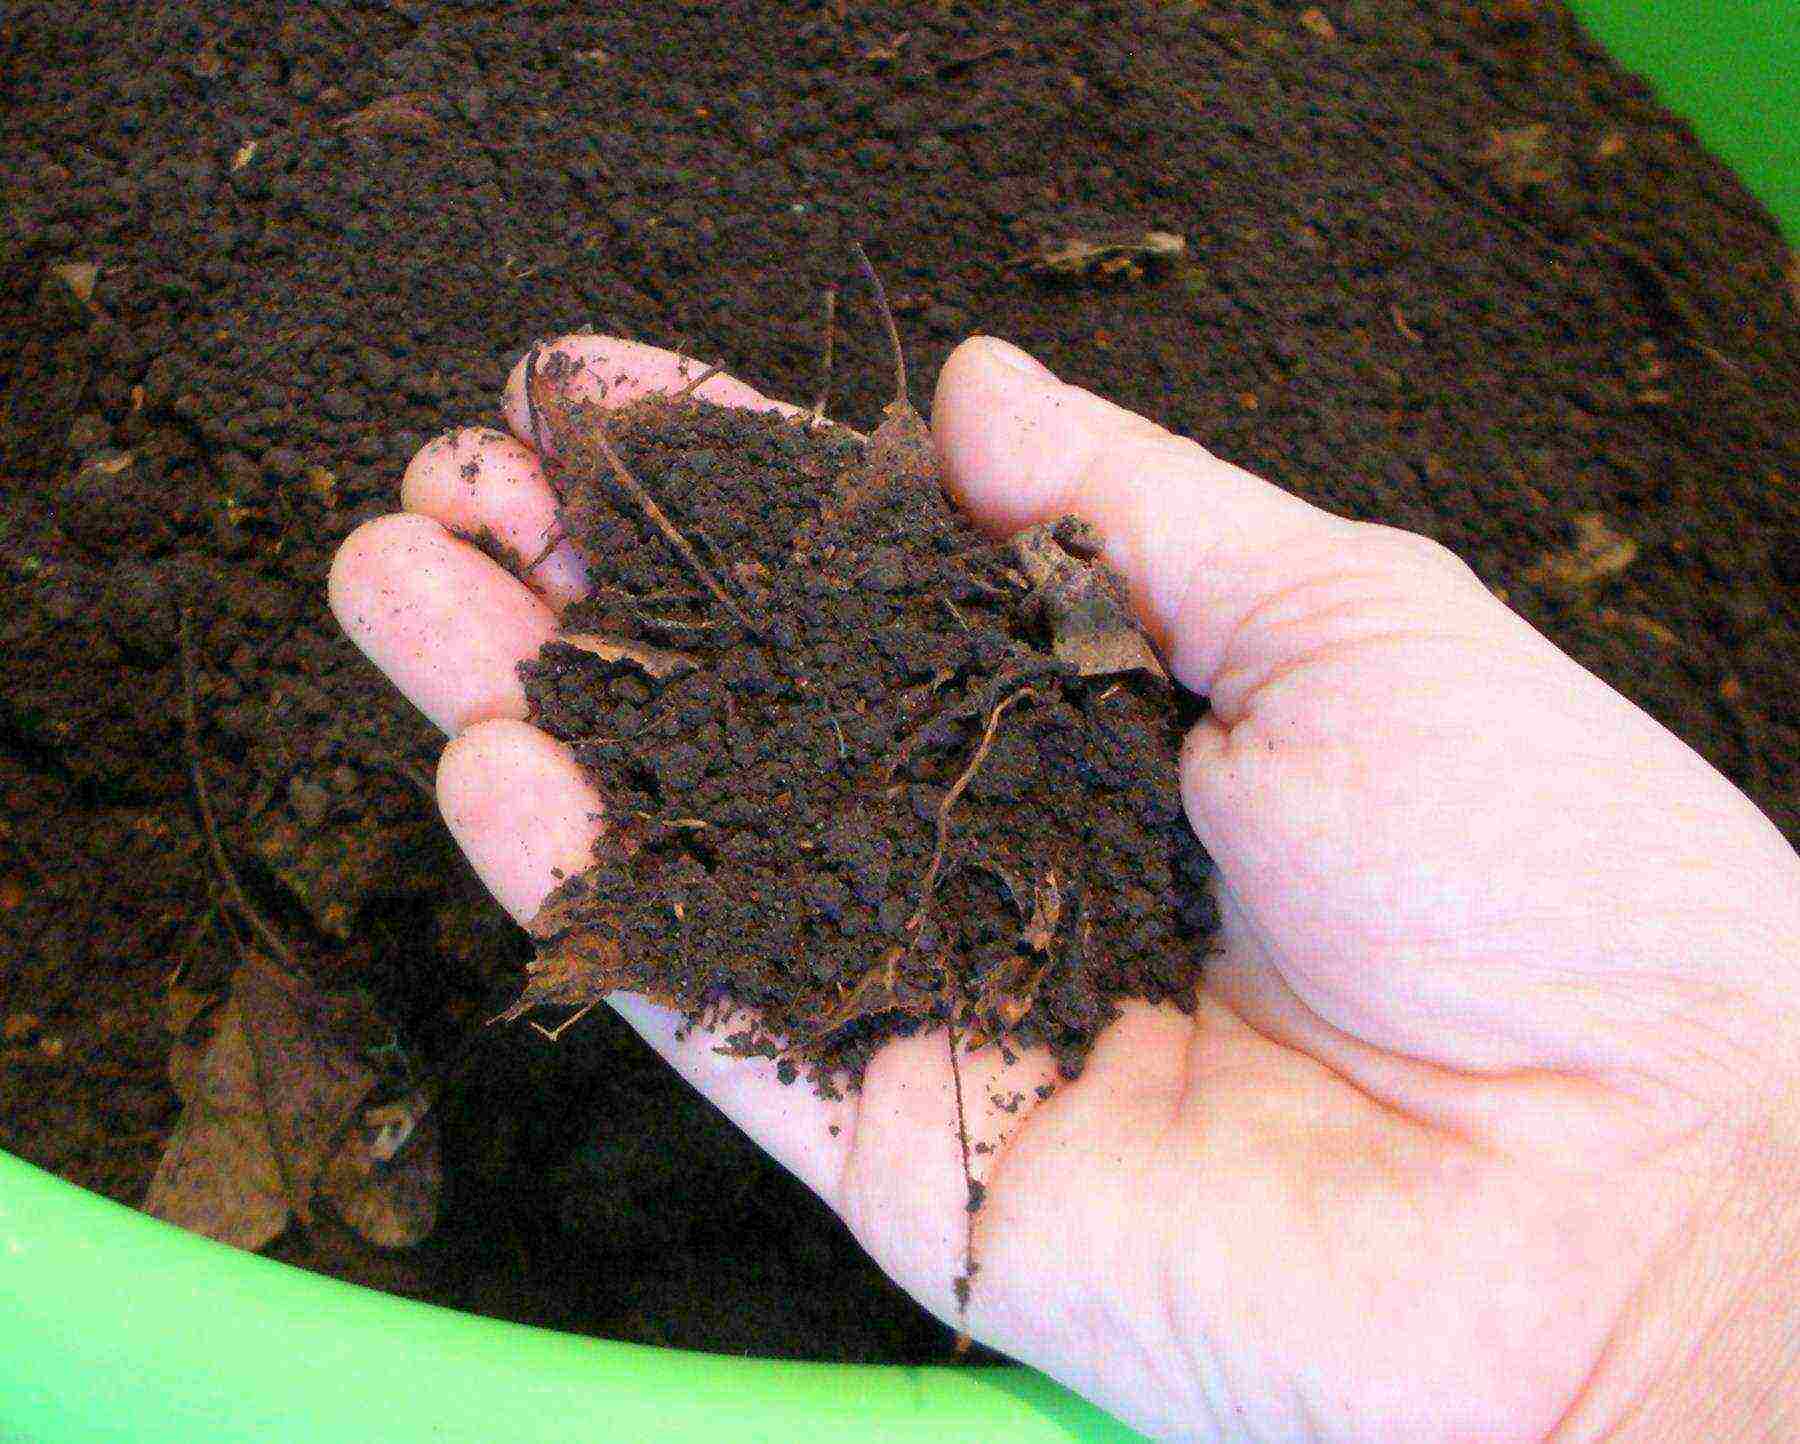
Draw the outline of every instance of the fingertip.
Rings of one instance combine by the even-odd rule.
[[[499,440],[519,444],[493,428],[473,426],[458,428],[435,437],[412,455],[403,473],[400,488],[401,505],[407,511],[431,515],[454,496],[453,480],[470,459],[477,456],[484,445]]]
[[[466,427],[437,438],[414,455],[401,481],[401,501],[406,510],[433,518],[459,536],[471,539],[488,532],[530,565],[522,579],[554,607],[561,608],[585,595],[588,583],[586,569],[571,543],[561,538],[556,498],[534,452],[516,438],[489,427]]]
[[[536,353],[537,385],[565,398],[617,407],[644,396],[678,392],[707,370],[707,364],[673,351],[624,338],[588,333],[572,333],[527,349],[509,373],[503,400],[503,414],[512,432],[528,445],[537,446],[525,393],[526,365]],[[799,408],[772,400],[738,379],[722,373],[710,377],[696,390],[696,396],[719,405],[799,414]]]
[[[347,538],[334,559],[328,582],[329,605],[347,635],[423,714],[451,734],[492,716],[525,717],[527,706],[517,667],[556,633],[555,616],[540,599],[484,554],[453,536],[432,518],[400,512],[364,524]]]
[[[946,363],[946,370],[952,365],[994,368],[1012,372],[1031,380],[1054,383],[1058,378],[1049,367],[1018,345],[995,336],[979,334],[969,338],[954,349]]]
[[[327,579],[328,605],[341,628],[361,646],[373,619],[369,605],[379,588],[379,579],[389,556],[441,530],[430,518],[394,512],[362,523],[344,539],[333,556]]]
[[[568,748],[539,729],[515,718],[496,718],[473,725],[446,746],[438,764],[436,783],[439,806],[450,832],[494,897],[522,924],[529,921],[555,886],[587,865],[603,827],[603,804]]]
[[[1018,348],[998,338],[977,335],[958,346],[941,368],[933,400],[933,427],[947,479],[954,493],[978,523],[1004,535],[1056,513],[1066,505],[1069,469],[1048,464],[1072,437],[1067,402],[1073,394],[1046,368]]]

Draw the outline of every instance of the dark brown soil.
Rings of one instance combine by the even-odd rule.
[[[450,1303],[630,1337],[867,1357],[923,1357],[948,1342],[853,1258],[836,1227],[598,1012],[554,1049],[527,1029],[478,1029],[516,991],[526,946],[457,863],[423,792],[437,742],[336,634],[322,602],[329,553],[355,523],[390,507],[405,458],[445,425],[490,417],[505,369],[531,338],[589,325],[715,356],[771,394],[809,398],[817,379],[820,287],[845,275],[845,238],[866,238],[896,298],[922,395],[954,341],[982,328],[1319,502],[1442,538],[1549,635],[1696,746],[1800,838],[1795,436],[1800,434],[1800,340],[1786,244],[1722,166],[1578,33],[1558,5],[1339,2],[1323,27],[1270,0],[982,5],[782,3],[272,7],[16,0],[0,9],[0,652],[0,1144],[119,1198],[140,1199],[173,1116],[163,986],[218,987],[235,959],[218,923],[182,770],[173,594],[198,607],[206,772],[245,884],[297,944],[371,985],[428,1070],[458,1069],[445,1107],[446,1223],[421,1251],[387,1258],[289,1237],[287,1255]],[[1042,279],[1019,262],[1047,242],[1126,240],[1155,229],[1184,237],[1186,260],[1133,277]],[[846,291],[834,411],[867,425],[887,399],[888,364],[866,307]]]
[[[753,1009],[732,1046],[781,1058],[788,1081],[805,1064],[823,1091],[856,1079],[879,1045],[934,1020],[974,1040],[1050,1047],[1071,1076],[1125,996],[1192,1006],[1204,946],[1215,924],[1204,853],[1182,815],[1175,760],[1180,724],[1174,691],[1092,551],[1040,527],[1014,546],[985,540],[947,501],[924,424],[903,402],[865,445],[837,427],[660,400],[607,417],[598,405],[564,408],[547,427],[562,526],[589,565],[593,595],[564,614],[562,637],[522,669],[536,722],[575,747],[613,819],[590,869],[560,885],[531,926],[540,943],[528,999],[582,1008],[618,988],[717,1019]],[[1081,643],[1112,635],[1120,657]]]

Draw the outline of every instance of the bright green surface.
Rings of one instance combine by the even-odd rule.
[[[266,1441],[270,1444],[557,1441],[654,1439],[699,1444],[768,1439],[812,1444],[976,1440],[1026,1444],[1130,1438],[1125,1430],[1028,1370],[846,1368],[717,1358],[593,1341],[474,1318],[368,1292],[211,1244],[114,1205],[0,1153],[0,1441]],[[1800,236],[1800,0],[1574,0],[1575,8],[1627,66],[1642,71],[1775,211],[1791,237]]]
[[[1775,214],[1790,241],[1800,243],[1800,0],[1569,0],[1573,9],[1622,64],[1651,80],[1663,102],[1690,120],[1702,140],[1730,165]]]
[[[496,1322],[379,1295],[222,1247],[151,1220],[0,1154],[0,1441],[127,1440],[137,1444],[342,1444],[371,1438],[386,1444],[539,1444],[648,1439],[706,1444],[763,1439],[802,1444],[980,1439],[1032,1444],[1131,1439],[1131,1435],[1040,1376],[1022,1370],[841,1367],[735,1359],[611,1344]]]

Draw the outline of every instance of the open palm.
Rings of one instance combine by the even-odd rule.
[[[1521,1438],[1606,1431],[1642,1409],[1642,1381],[1682,1350],[1653,1309],[1705,1302],[1685,1242],[1734,1209],[1773,1105],[1800,1084],[1800,862],[1749,802],[1683,745],[1530,630],[1448,553],[1417,536],[1334,518],[1046,372],[1004,343],[976,339],[950,357],[938,384],[934,424],[953,489],[982,525],[1003,532],[1072,511],[1094,523],[1176,676],[1212,700],[1182,759],[1189,817],[1218,863],[1225,934],[1195,1014],[1134,1005],[1104,1034],[1080,1080],[1061,1084],[1048,1057],[965,1053],[958,1071],[983,1206],[971,1225],[977,1272],[964,1315],[952,1294],[970,1240],[954,1076],[942,1033],[894,1042],[872,1062],[861,1092],[833,1102],[777,1081],[773,1062],[726,1057],[669,1011],[623,995],[614,1004],[680,1071],[840,1212],[873,1256],[928,1307],[1155,1434],[1204,1438]],[[599,800],[562,746],[530,726],[515,663],[535,652],[586,578],[565,542],[520,582],[461,539],[487,529],[531,558],[557,533],[515,371],[505,403],[515,436],[469,430],[427,445],[407,470],[402,513],[367,524],[345,543],[332,572],[332,603],[347,632],[449,734],[437,787],[449,827],[503,905],[527,920],[561,875],[584,867],[605,824]],[[554,345],[580,364],[564,385],[612,404],[681,385],[690,363],[635,343],[584,335]],[[698,392],[725,405],[777,406],[722,375]]]

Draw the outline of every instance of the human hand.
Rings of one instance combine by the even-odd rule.
[[[1135,1005],[1100,1039],[1082,1077],[1033,1102],[1055,1067],[1030,1053],[1009,1069],[987,1048],[961,1058],[962,1098],[985,1204],[973,1221],[978,1273],[964,1318],[953,1299],[968,1218],[953,1076],[942,1033],[897,1041],[873,1060],[860,1093],[834,1101],[777,1082],[774,1062],[717,1055],[714,1038],[637,997],[613,1003],[679,1070],[840,1213],[874,1258],[928,1307],[1154,1434],[1202,1438],[1713,1437],[1771,1422],[1798,1394],[1793,1268],[1800,1245],[1800,860],[1749,802],[1697,756],[1503,608],[1451,554],[1416,536],[1334,518],[1044,371],[1011,346],[977,338],[949,358],[938,384],[933,424],[953,490],[983,526],[1002,532],[1072,511],[1093,522],[1177,678],[1212,699],[1181,763],[1188,815],[1218,864],[1225,932],[1195,1014]],[[489,529],[530,557],[554,534],[554,500],[528,445],[482,430],[431,443],[407,469],[401,514],[367,524],[346,541],[332,569],[331,603],[349,635],[452,738],[437,777],[446,822],[497,899],[527,921],[561,874],[583,868],[604,825],[598,797],[562,747],[529,725],[515,663],[535,653],[586,579],[565,543],[521,583],[453,534]],[[566,384],[612,404],[683,384],[680,358],[625,341],[576,336],[554,346],[585,364]],[[723,375],[698,393],[723,404],[776,405]],[[514,437],[529,437],[517,369],[505,402]],[[1021,1092],[1027,1104],[1007,1115],[989,1099]]]

